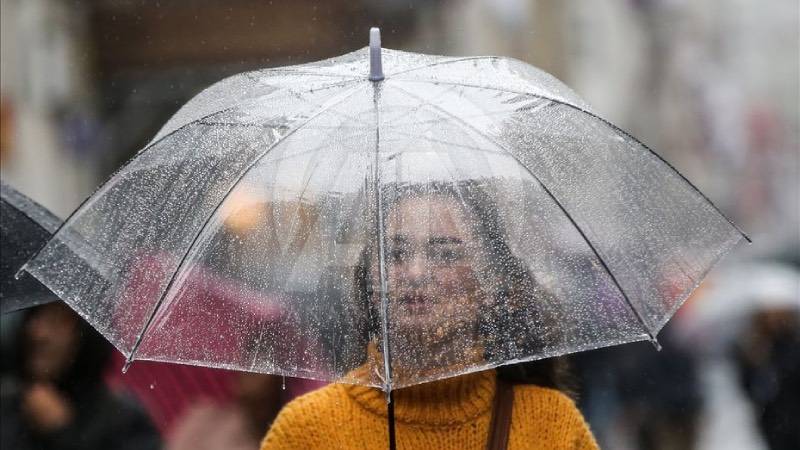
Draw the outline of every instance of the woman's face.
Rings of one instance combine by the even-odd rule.
[[[39,307],[34,311],[25,328],[27,370],[32,378],[39,381],[56,380],[62,375],[70,365],[76,353],[79,344],[78,317],[60,301]]]
[[[395,205],[388,214],[386,226],[386,248],[385,255],[388,290],[389,313],[394,332],[407,339],[411,337],[428,341],[446,341],[460,333],[469,333],[474,336],[478,321],[479,309],[484,300],[477,274],[483,265],[477,240],[473,234],[463,211],[453,199],[440,195],[427,195],[416,198],[406,198]]]

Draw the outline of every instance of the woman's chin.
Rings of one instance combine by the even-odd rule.
[[[406,331],[417,334],[422,333],[427,334],[431,329],[435,330],[436,323],[441,321],[442,317],[439,311],[428,305],[405,305],[404,307],[396,309],[390,312],[389,320],[392,325],[400,330]]]
[[[418,345],[426,347],[435,347],[440,345],[449,343],[458,338],[459,330],[464,330],[462,324],[447,321],[443,319],[441,315],[433,314],[424,315],[406,316],[392,321],[392,332],[396,338],[413,345]]]

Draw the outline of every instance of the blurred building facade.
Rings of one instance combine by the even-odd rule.
[[[76,149],[77,142],[70,142],[70,136],[75,130],[67,125],[67,115],[74,111],[88,111],[92,106],[94,90],[90,82],[90,64],[85,19],[80,7],[74,7],[64,2],[35,0],[31,1],[3,1],[0,5],[0,48],[1,52],[0,77],[0,94],[2,106],[2,146],[0,150],[0,164],[3,180],[41,202],[61,216],[68,214],[95,186],[98,170],[91,159],[83,157]]]

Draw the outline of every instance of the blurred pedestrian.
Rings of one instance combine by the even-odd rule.
[[[30,449],[77,450],[111,449],[124,450],[145,450],[159,448],[159,437],[146,416],[132,401],[114,394],[107,389],[102,378],[102,373],[112,348],[101,336],[63,303],[57,302],[37,307],[28,311],[21,324],[16,343],[16,356],[12,374],[3,380],[2,393],[0,446],[4,449],[26,450]]]
[[[631,433],[635,448],[643,450],[691,450],[696,446],[700,415],[703,405],[703,401],[695,356],[678,343],[672,328],[666,328],[659,337],[663,349],[658,353],[647,343],[632,344],[623,349],[616,349],[616,388],[624,423]]]
[[[228,404],[205,402],[196,405],[179,421],[167,447],[171,450],[258,450],[259,441],[274,419],[282,405],[280,401],[282,380],[279,376],[248,373],[242,373],[237,376],[235,383],[235,401]]]
[[[753,404],[758,423],[771,450],[800,449],[800,428],[797,421],[800,416],[800,314],[796,308],[775,308],[758,312],[753,315],[749,326],[741,336],[734,349],[734,353],[743,387]]]

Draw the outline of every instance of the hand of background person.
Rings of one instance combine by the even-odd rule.
[[[67,398],[55,388],[52,384],[46,383],[38,383],[33,385],[24,393],[22,403],[22,409],[29,422],[36,428],[42,431],[50,432],[62,429],[71,423],[74,415],[72,406]]]

